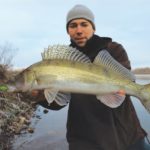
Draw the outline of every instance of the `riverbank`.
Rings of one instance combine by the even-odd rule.
[[[66,150],[68,149],[68,145],[66,139],[66,128],[67,116],[68,106],[65,107],[58,111],[50,110],[45,114],[44,112],[45,108],[38,106],[38,107],[35,113],[38,117],[39,115],[38,119],[37,117],[32,118],[31,121],[30,127],[34,128],[34,133],[31,134],[31,133],[24,134],[21,136],[16,135],[13,141],[13,145],[12,150],[30,150],[28,149],[37,150],[49,150],[47,149],[54,150]]]
[[[11,139],[16,135],[21,133],[21,131],[26,130],[26,132],[33,132],[32,129],[29,129],[29,125],[31,122],[30,120],[35,111],[36,107],[31,101],[29,97],[27,95],[25,96],[21,94],[11,93],[0,93],[0,150],[6,150],[11,148]]]

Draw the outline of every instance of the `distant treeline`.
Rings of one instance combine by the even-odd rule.
[[[150,74],[150,68],[148,67],[144,67],[146,68],[137,68],[132,70],[133,73],[136,74]]]

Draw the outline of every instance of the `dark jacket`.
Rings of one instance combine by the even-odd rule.
[[[126,98],[122,105],[117,108],[113,109],[106,106],[95,98],[97,97],[93,95],[75,94],[71,94],[71,100],[69,104],[68,116],[67,125],[67,139],[70,144],[75,143],[79,144],[80,143],[89,143],[99,149],[106,150],[124,150],[130,145],[134,143],[139,139],[144,137],[146,134],[144,130],[141,127],[134,108],[129,96],[126,96]],[[97,55],[102,49],[106,49],[114,58],[124,66],[129,69],[131,69],[130,62],[128,58],[127,54],[124,48],[120,44],[113,42],[111,38],[107,38],[101,37],[94,35],[88,42],[84,48],[78,47],[75,43],[71,41],[71,46],[75,47],[81,51],[89,57],[92,62]],[[48,107],[54,109],[60,107],[56,107],[55,108],[56,104],[51,104],[53,105]]]

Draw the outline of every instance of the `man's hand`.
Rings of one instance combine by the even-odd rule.
[[[39,91],[37,90],[33,90],[31,93],[32,96],[35,97],[39,95]]]

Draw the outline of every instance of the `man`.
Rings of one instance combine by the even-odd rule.
[[[71,99],[69,105],[67,125],[67,138],[69,145],[69,150],[146,150],[150,149],[144,142],[144,138],[147,134],[141,127],[134,108],[129,96],[127,96],[122,105],[117,108],[113,109],[108,107],[96,99],[96,96],[92,95],[76,94],[71,94]],[[101,37],[95,35],[95,28],[94,16],[90,9],[85,6],[81,5],[76,5],[69,11],[67,15],[67,19],[66,28],[71,40],[70,46],[74,47],[81,51],[90,58],[91,61],[93,62],[98,53],[105,48],[111,55],[111,56],[124,66],[129,69],[131,69],[130,62],[128,58],[127,54],[124,48],[119,43],[113,42],[111,38]],[[45,102],[41,104],[50,109],[59,109],[63,107],[58,106],[54,101],[49,107],[45,100]]]

